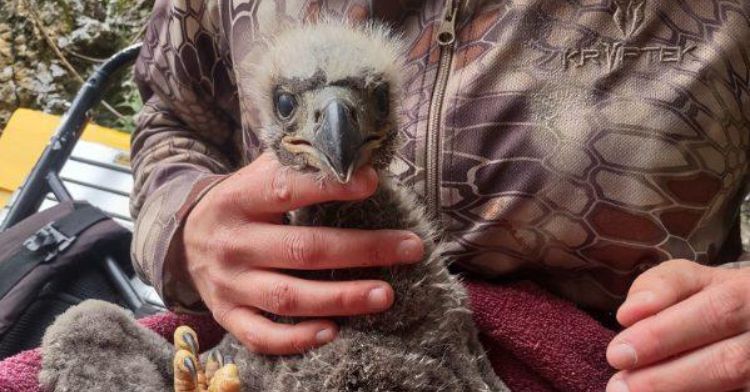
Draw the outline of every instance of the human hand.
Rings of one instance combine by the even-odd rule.
[[[750,269],[726,269],[704,266],[685,260],[671,260],[644,272],[633,284],[625,302],[618,310],[617,319],[626,329],[616,336],[607,349],[607,361],[620,371],[608,382],[607,392],[729,391],[742,390],[750,385]]]
[[[368,166],[357,172],[350,183],[343,185],[332,181],[322,184],[312,176],[302,174],[281,166],[268,152],[211,189],[187,216],[183,236],[185,260],[188,272],[199,294],[218,322],[249,349],[256,352],[281,355],[296,353],[331,342],[338,330],[334,323],[320,317],[356,315],[384,311],[392,305],[394,298],[393,288],[384,281],[370,280],[338,282],[305,280],[285,274],[279,269],[298,270],[332,269],[389,265],[416,262],[422,258],[424,252],[422,240],[412,232],[392,230],[366,231],[362,230],[282,225],[285,212],[309,205],[335,200],[354,200],[363,199],[373,194],[377,186],[377,173]],[[299,316],[312,318],[294,325],[276,323],[263,316],[263,311],[282,316]]]

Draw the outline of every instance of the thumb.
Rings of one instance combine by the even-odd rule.
[[[704,266],[688,260],[670,260],[662,263],[645,272],[636,279],[632,285],[625,301],[617,311],[617,320],[621,325],[628,327],[639,321],[655,314],[689,297],[710,285],[716,272],[713,268]]]

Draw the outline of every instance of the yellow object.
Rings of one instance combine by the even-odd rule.
[[[237,366],[234,364],[226,364],[216,372],[215,376],[210,381],[208,392],[240,392],[241,388],[241,384],[239,378],[239,372]]]
[[[183,325],[178,327],[173,334],[173,342],[177,351],[173,358],[173,369],[174,373],[173,380],[174,392],[240,392],[241,388],[238,367],[233,363],[222,364],[224,359],[216,360],[213,353],[206,358],[205,370],[199,359],[199,346],[197,334],[192,328]],[[221,357],[220,353],[214,351]]]
[[[20,186],[28,175],[52,136],[62,117],[46,114],[38,111],[27,109],[19,109],[14,112],[0,138],[0,209],[6,204],[14,191]],[[107,146],[125,151],[129,150],[130,135],[125,132],[103,127],[89,123],[84,130],[82,139],[91,142],[99,143]]]

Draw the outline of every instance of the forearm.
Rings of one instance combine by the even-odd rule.
[[[181,255],[181,228],[188,213],[205,192],[222,179],[232,166],[221,150],[205,140],[179,121],[161,103],[158,98],[153,97],[145,105],[139,117],[138,128],[133,137],[131,154],[135,182],[134,191],[131,197],[131,211],[136,220],[131,254],[136,270],[145,281],[155,286],[160,295],[170,307],[178,309],[197,308],[200,301],[186,278]]]
[[[182,249],[182,229],[188,213],[204,194],[225,177],[195,170],[184,173],[158,189],[147,199],[136,222],[131,250],[131,256],[136,269],[143,280],[154,286],[160,296],[170,308],[178,310],[199,310],[202,306],[195,290],[191,285],[183,264],[184,260]]]

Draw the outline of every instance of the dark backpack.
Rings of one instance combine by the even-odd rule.
[[[64,202],[27,218],[0,234],[0,359],[39,345],[46,327],[53,322],[55,317],[86,298],[95,298],[126,305],[104,271],[105,255],[115,259],[123,269],[132,270],[129,261],[130,232],[98,209],[85,202]]]

